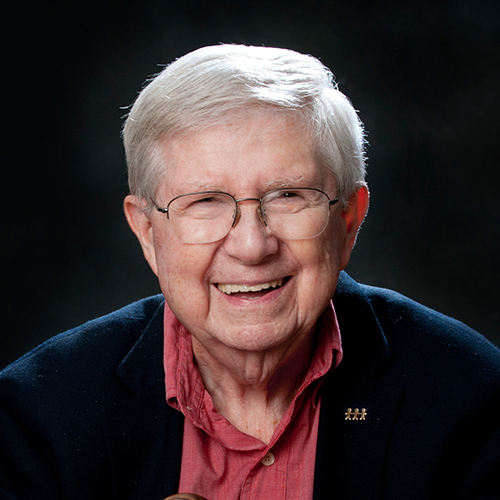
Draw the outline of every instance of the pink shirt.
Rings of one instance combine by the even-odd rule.
[[[257,439],[238,430],[216,411],[193,360],[190,334],[179,322],[166,304],[164,324],[165,328],[164,363],[166,378],[166,395],[168,404],[181,411],[185,416],[181,470],[179,492],[202,495],[209,500],[301,500],[312,499],[317,435],[320,405],[319,387],[326,374],[338,365],[342,357],[341,340],[333,304],[325,311],[318,322],[317,332],[318,340],[311,365],[294,399],[275,431],[268,445]]]

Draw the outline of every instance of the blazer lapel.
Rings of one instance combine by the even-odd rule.
[[[116,375],[128,389],[130,396],[116,402],[103,411],[103,421],[109,454],[114,497],[122,499],[160,499],[177,492],[182,452],[183,418],[182,414],[168,406],[165,399],[163,360],[163,305],[156,312],[145,331],[118,368]]]
[[[334,391],[330,398],[322,398],[320,424],[318,436],[315,477],[314,500],[329,500],[333,498],[359,498],[365,500],[375,500],[381,498],[384,474],[385,460],[395,418],[401,398],[401,391],[397,389],[389,390],[373,382],[368,383],[346,396],[340,388],[341,378],[328,384],[328,390]],[[337,395],[338,401],[331,401]]]
[[[343,361],[325,382],[322,388],[321,410],[316,461],[314,500],[328,500],[332,498],[361,498],[365,500],[374,500],[380,498],[382,488],[384,463],[393,426],[403,392],[397,387],[390,386],[378,380],[378,376],[392,359],[392,353],[369,302],[350,278],[342,274],[334,301],[343,343]]]

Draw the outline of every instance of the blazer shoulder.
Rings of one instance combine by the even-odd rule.
[[[109,372],[114,372],[123,359],[136,343],[155,316],[162,317],[164,300],[162,295],[156,295],[133,303],[104,316],[89,321],[77,327],[52,337],[5,368],[0,373],[0,396],[12,383],[18,388],[40,388],[51,383],[66,389],[72,384],[84,383],[101,378],[102,381]]]
[[[476,331],[458,319],[451,317],[422,304],[399,293],[394,291],[370,286],[362,285],[365,294],[378,317],[387,329],[409,329],[410,332],[417,331],[424,335],[449,344],[462,344],[470,346],[477,345],[483,346],[494,355],[500,355],[500,350],[490,341],[480,333]]]
[[[356,318],[355,311],[364,311],[361,317],[372,316],[394,354],[410,359],[425,360],[426,365],[435,361],[450,372],[467,367],[474,370],[473,377],[482,373],[500,380],[500,349],[482,335],[462,322],[430,308],[395,291],[357,283],[348,276],[344,276],[340,286],[338,302],[342,317],[347,318],[351,317]]]

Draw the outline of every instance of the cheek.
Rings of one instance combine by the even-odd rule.
[[[336,245],[332,234],[329,232],[323,235],[316,241],[303,242],[295,251],[296,258],[301,264],[301,275],[299,283],[299,298],[301,297],[302,303],[313,304],[318,300],[321,305],[330,300],[334,293],[340,269],[341,254],[339,245]]]
[[[181,315],[187,310],[192,309],[194,304],[201,310],[208,300],[208,274],[213,257],[213,249],[204,245],[186,245],[174,238],[170,239],[163,234],[155,246],[157,250],[156,257],[158,269],[158,277],[161,289],[170,307]]]
[[[192,293],[199,293],[200,288],[204,288],[206,280],[206,272],[209,265],[206,258],[198,253],[178,251],[174,253],[168,251],[163,254],[163,258],[159,264],[160,283],[166,283],[169,287],[177,289],[186,288],[190,288]]]

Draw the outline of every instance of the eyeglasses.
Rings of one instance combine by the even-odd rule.
[[[298,240],[314,238],[324,231],[328,222],[330,207],[338,202],[339,198],[331,199],[323,191],[313,188],[285,188],[268,191],[262,198],[249,198],[235,199],[231,194],[215,191],[209,191],[179,195],[171,200],[165,208],[159,207],[153,202],[158,211],[167,215],[177,236],[185,243],[192,244],[212,243],[223,239],[237,223],[240,216],[239,203],[249,201],[260,202],[257,211],[260,220],[272,233],[280,238],[290,240]]]

